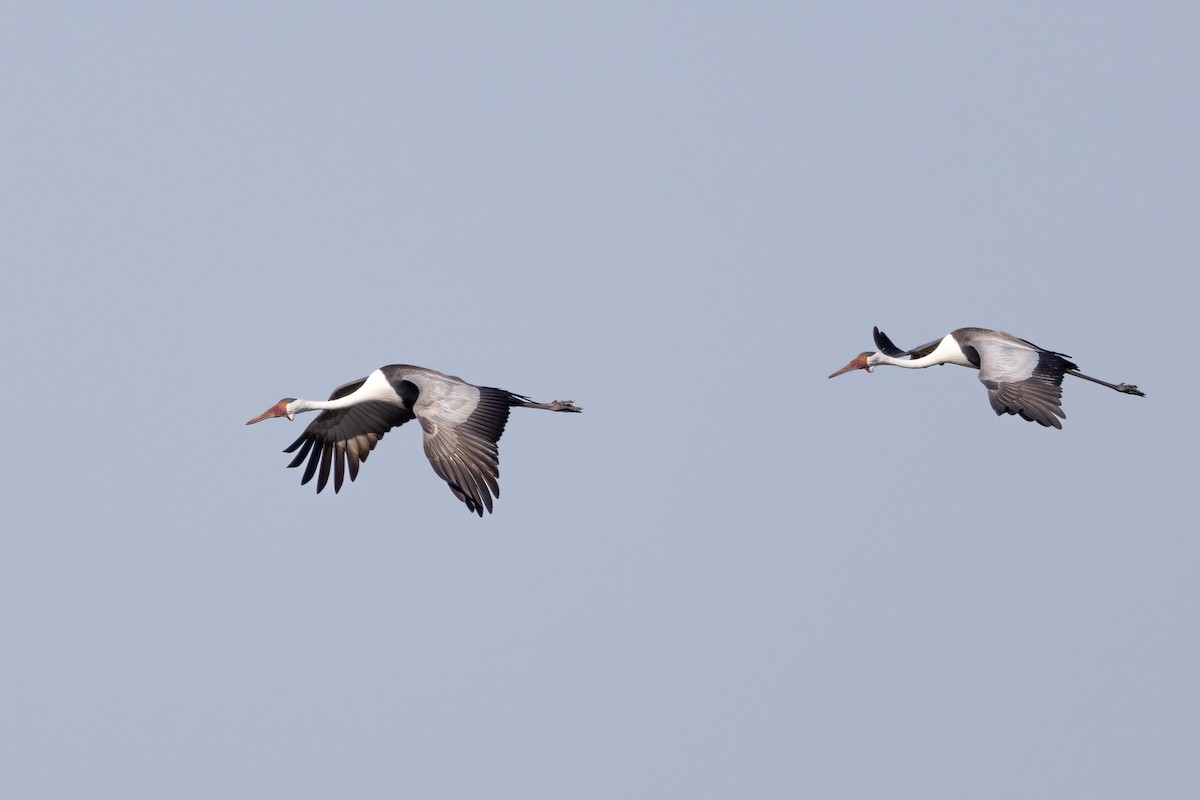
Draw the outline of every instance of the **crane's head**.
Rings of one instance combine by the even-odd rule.
[[[854,370],[863,369],[870,373],[873,372],[874,361],[871,358],[877,354],[873,351],[864,351],[858,356],[842,368],[827,377],[832,378]]]
[[[247,425],[256,423],[265,419],[285,416],[290,420],[294,419],[295,414],[288,411],[288,404],[295,402],[295,398],[284,398],[258,416],[248,421]]]

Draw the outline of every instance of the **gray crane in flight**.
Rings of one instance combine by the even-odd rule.
[[[357,476],[359,467],[386,432],[416,418],[424,431],[424,450],[434,470],[470,511],[482,517],[484,509],[492,513],[494,497],[499,498],[498,444],[512,407],[579,413],[583,410],[567,400],[541,404],[506,390],[472,385],[463,380],[431,369],[407,365],[388,365],[375,370],[367,377],[336,388],[326,402],[284,398],[257,417],[248,421],[247,425],[278,416],[290,419],[305,411],[322,411],[284,452],[300,451],[288,466],[294,468],[307,461],[301,484],[306,484],[317,474],[317,493],[326,486],[332,467],[335,494],[341,489],[347,471],[352,482]]]
[[[1000,331],[975,327],[960,328],[937,340],[907,351],[899,348],[876,326],[873,332],[878,352],[868,351],[862,353],[828,378],[860,369],[872,372],[874,367],[884,365],[915,369],[944,364],[955,364],[976,369],[997,415],[1013,414],[1047,427],[1061,428],[1066,415],[1061,409],[1062,383],[1065,374],[1100,384],[1125,394],[1145,396],[1135,385],[1110,383],[1082,374],[1067,355],[1042,348],[1027,341]]]

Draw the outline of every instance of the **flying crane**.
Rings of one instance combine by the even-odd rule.
[[[1145,396],[1135,385],[1110,383],[1082,374],[1067,355],[1042,348],[1027,341],[997,330],[970,327],[958,329],[939,339],[908,351],[899,348],[876,326],[873,332],[879,352],[865,351],[828,378],[860,369],[872,372],[874,367],[884,364],[914,370],[942,364],[955,364],[979,370],[979,379],[987,389],[990,402],[997,415],[1013,414],[1047,427],[1061,428],[1066,415],[1061,409],[1062,383],[1064,375],[1070,375],[1102,385],[1125,394]]]
[[[322,411],[284,452],[299,451],[288,467],[295,468],[307,461],[301,484],[306,484],[317,474],[317,493],[326,486],[332,469],[335,493],[341,490],[346,473],[354,481],[360,466],[386,432],[416,418],[424,431],[424,450],[434,470],[449,486],[454,495],[471,511],[482,517],[484,509],[492,513],[494,497],[499,498],[498,444],[512,407],[579,413],[583,410],[567,400],[541,404],[506,390],[472,385],[461,379],[430,369],[407,365],[392,365],[378,368],[367,377],[336,388],[326,402],[284,398],[257,417],[248,421],[247,425],[277,416],[292,419],[301,412]]]

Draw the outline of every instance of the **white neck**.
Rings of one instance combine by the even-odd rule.
[[[887,365],[910,369],[919,369],[942,364],[954,364],[974,368],[976,367],[964,354],[956,339],[951,335],[947,335],[942,339],[934,350],[921,358],[913,359],[894,358],[882,353],[875,353],[868,357],[869,366]]]
[[[355,398],[355,392],[337,400],[323,401],[314,401],[303,399],[297,399],[287,404],[287,413],[291,415],[312,411],[318,411],[338,409],[352,406],[360,402],[360,398]]]
[[[287,411],[289,415],[311,411],[335,410],[349,407],[368,401],[378,401],[401,405],[402,402],[389,382],[380,370],[375,370],[368,376],[363,385],[350,394],[333,400],[321,401],[298,399],[287,404]]]

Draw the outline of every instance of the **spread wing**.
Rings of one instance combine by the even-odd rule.
[[[467,506],[468,510],[482,516],[485,508],[491,514],[494,499],[499,497],[498,441],[503,433],[514,399],[511,393],[498,389],[440,382],[423,384],[420,380],[415,380],[422,391],[413,409],[424,430],[424,449],[433,469],[449,486],[454,495]]]
[[[1044,350],[1012,336],[1012,341],[989,339],[972,341],[971,345],[978,355],[980,365],[979,378],[987,389],[991,405],[997,414],[1013,414],[1048,427],[1062,428],[1060,420],[1067,418],[1061,408],[1062,382],[1065,372],[1076,367],[1061,354]]]
[[[398,405],[377,401],[368,401],[343,409],[323,411],[310,423],[301,436],[283,452],[290,453],[300,448],[295,458],[288,466],[293,469],[308,459],[301,484],[307,484],[318,471],[317,492],[321,492],[328,482],[332,466],[335,492],[340,491],[348,467],[350,481],[355,480],[360,465],[387,431],[415,418],[411,411]],[[340,386],[329,396],[331,401],[353,393],[365,383],[366,378]]]

